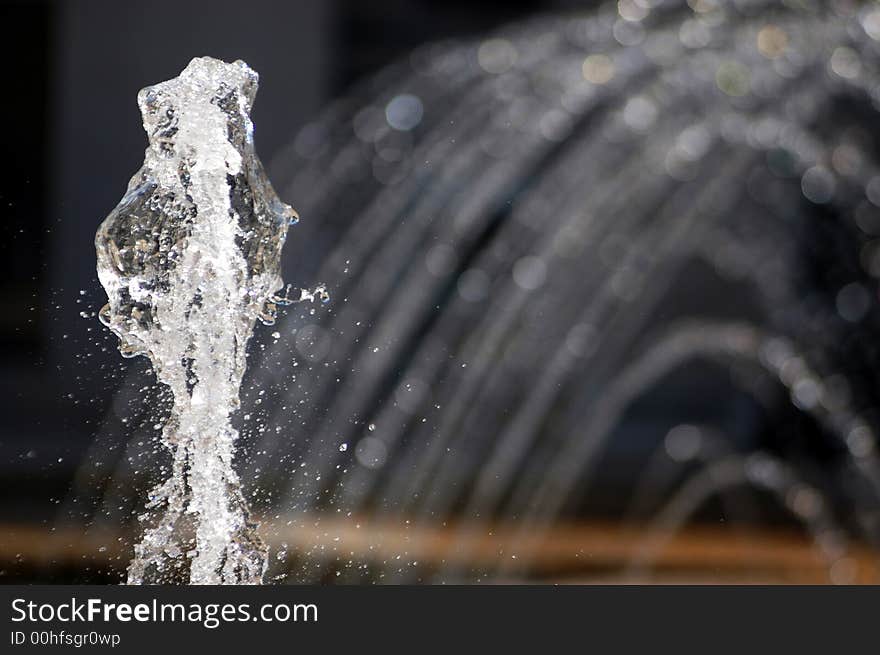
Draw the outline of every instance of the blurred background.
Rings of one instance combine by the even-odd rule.
[[[94,231],[123,194],[146,145],[135,98],[141,87],[176,76],[194,55],[244,60],[262,76],[254,114],[257,149],[277,190],[302,216],[285,247],[285,280],[296,286],[329,285],[328,306],[294,306],[274,326],[257,328],[237,422],[242,434],[238,465],[271,551],[270,580],[282,582],[878,582],[880,467],[876,458],[880,366],[877,279],[880,274],[880,7],[874,2],[789,0],[451,1],[202,2],[4,1],[0,9],[6,75],[0,148],[2,420],[0,424],[0,581],[117,583],[130,557],[147,488],[160,480],[164,454],[154,445],[169,402],[143,358],[123,360],[95,314],[106,300],[95,275]]]

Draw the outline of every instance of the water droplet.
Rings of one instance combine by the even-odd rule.
[[[263,325],[270,326],[274,325],[277,319],[277,307],[276,303],[272,301],[267,301],[262,310],[257,317],[258,319]]]
[[[119,348],[119,352],[123,358],[133,358],[139,355],[145,354],[146,351],[142,348],[120,337]]]
[[[806,198],[812,202],[818,204],[823,204],[829,202],[834,195],[835,189],[835,179],[833,174],[826,168],[819,166],[814,166],[806,171],[802,178],[802,190]]]
[[[473,268],[464,272],[459,278],[457,284],[458,294],[465,300],[469,302],[479,302],[485,299],[489,295],[490,281],[488,275],[480,269]]]
[[[850,48],[844,47],[839,47],[835,49],[829,62],[829,66],[835,74],[845,79],[854,79],[860,76],[861,70],[861,62],[856,52]]]
[[[871,296],[862,285],[855,283],[851,283],[841,288],[836,297],[836,306],[839,315],[847,321],[855,323],[861,320],[867,313],[870,308],[871,300]]]
[[[423,106],[421,100],[416,96],[409,94],[401,94],[393,98],[388,104],[385,111],[387,123],[396,130],[401,131],[408,131],[413,129],[421,122],[423,114]]]
[[[376,469],[380,468],[385,464],[387,457],[387,446],[378,438],[371,436],[367,436],[358,443],[355,449],[355,457],[359,464],[369,469]]]
[[[541,258],[534,256],[526,256],[519,259],[515,264],[513,270],[513,277],[516,284],[525,290],[530,291],[538,289],[544,284],[547,272],[546,265]]]
[[[625,124],[634,130],[641,132],[647,130],[656,120],[658,113],[655,103],[650,99],[644,96],[637,96],[628,100],[623,109],[623,119]]]
[[[675,427],[668,433],[664,441],[664,445],[666,452],[671,459],[678,462],[684,462],[692,459],[697,456],[702,446],[702,433],[698,428],[692,425],[683,424]]]
[[[874,9],[865,13],[861,21],[864,30],[871,39],[880,41],[880,9]]]
[[[481,68],[488,73],[497,74],[503,73],[510,69],[515,63],[518,57],[516,49],[510,41],[500,38],[495,38],[484,41],[480,46],[477,54],[478,62]]]
[[[774,25],[765,25],[759,32],[757,36],[757,46],[762,55],[768,58],[773,59],[780,57],[785,51],[788,44],[788,37],[785,31]]]
[[[582,65],[582,74],[584,79],[594,84],[600,85],[605,84],[613,78],[615,73],[613,61],[607,56],[602,54],[594,54],[586,57]]]
[[[736,61],[727,61],[720,64],[716,72],[716,83],[719,89],[726,94],[733,97],[739,97],[744,96],[750,91],[750,72],[748,68]]]
[[[110,327],[111,323],[111,316],[112,316],[110,303],[106,303],[99,311],[98,317],[100,322],[106,327]]]

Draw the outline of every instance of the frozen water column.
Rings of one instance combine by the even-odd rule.
[[[258,75],[240,60],[230,64],[207,57],[193,59],[177,78],[143,89],[137,96],[149,142],[143,165],[130,181],[126,195],[99,227],[96,237],[98,276],[109,298],[100,318],[119,338],[123,356],[148,355],[159,380],[172,390],[174,406],[161,438],[172,454],[172,475],[150,493],[150,522],[129,569],[129,583],[145,583],[186,579],[195,584],[260,583],[265,564],[265,549],[257,536],[232,465],[237,434],[228,420],[239,404],[239,389],[246,364],[246,345],[257,319],[274,313],[273,294],[281,287],[280,254],[294,211],[278,199],[255,153],[250,112],[257,88]]]

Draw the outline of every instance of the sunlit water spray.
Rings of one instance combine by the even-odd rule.
[[[879,545],[876,347],[880,238],[880,174],[875,136],[880,64],[880,11],[874,5],[670,1],[657,3],[610,2],[595,12],[534,19],[472,42],[428,45],[368,82],[305,128],[275,162],[276,181],[310,219],[289,255],[299,278],[327,280],[339,300],[330,311],[287,316],[277,328],[286,335],[259,352],[246,380],[259,390],[238,471],[266,492],[253,507],[274,521],[262,534],[278,547],[269,574],[296,581],[457,581],[522,579],[543,574],[523,546],[593,507],[593,493],[624,478],[608,475],[617,445],[654,448],[665,483],[646,472],[634,494],[650,500],[635,517],[666,538],[708,497],[719,493],[741,519],[740,487],[777,498],[810,531],[837,571],[849,568],[841,534]],[[110,419],[85,462],[68,513],[113,526],[125,523],[153,453],[145,449],[155,419],[150,404],[133,403],[126,434]],[[338,525],[364,535],[368,519],[415,527],[453,526],[455,534],[432,560],[418,556],[416,536],[382,550],[365,537],[351,545]],[[493,562],[480,563],[472,531],[495,532],[497,526],[517,526]],[[142,382],[133,369],[115,401],[121,407],[141,393]],[[831,446],[798,462],[805,425],[814,441]],[[641,569],[664,541],[651,536],[632,564]],[[766,437],[780,452],[751,452]],[[592,544],[571,549],[585,563]],[[839,512],[853,521],[830,526]]]
[[[193,59],[179,77],[141,90],[138,100],[149,141],[143,166],[130,181],[127,194],[101,225],[96,236],[99,278],[110,300],[100,313],[101,321],[120,337],[122,356],[148,355],[158,378],[173,393],[173,407],[162,433],[162,441],[172,454],[170,477],[152,490],[147,507],[149,524],[127,572],[129,584],[186,581],[195,584],[256,584],[262,581],[267,551],[256,532],[233,463],[237,434],[229,418],[239,406],[239,389],[246,365],[246,347],[257,321],[273,323],[278,306],[297,300],[327,299],[322,287],[294,298],[276,295],[282,287],[280,256],[289,224],[297,219],[295,211],[278,199],[255,153],[250,112],[257,89],[258,75],[240,60],[230,64],[206,57]]]

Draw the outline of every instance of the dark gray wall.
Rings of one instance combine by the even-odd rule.
[[[58,4],[54,29],[54,87],[51,91],[51,142],[49,166],[49,287],[54,298],[48,323],[49,365],[57,368],[64,393],[72,387],[85,397],[105,383],[95,372],[100,365],[108,366],[108,356],[95,351],[97,322],[80,318],[79,311],[97,309],[104,300],[96,280],[93,240],[96,227],[122,196],[129,179],[141,164],[146,141],[135,97],[140,88],[176,76],[193,56],[209,55],[227,60],[243,59],[262,76],[254,112],[257,149],[265,164],[320,107],[325,99],[330,55],[328,43],[332,3],[318,1],[285,2],[216,0],[210,3],[155,0],[143,3],[96,0]],[[70,384],[71,375],[81,375],[75,386]],[[82,352],[93,353],[85,360]]]

